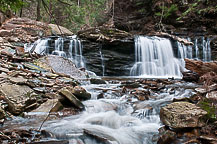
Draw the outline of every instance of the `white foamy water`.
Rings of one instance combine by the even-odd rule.
[[[67,117],[62,119],[62,120],[46,122],[43,128],[49,131],[54,134],[57,139],[69,139],[71,143],[82,142],[85,144],[103,144],[104,142],[95,140],[95,138],[83,134],[88,133],[97,137],[103,138],[107,142],[114,144],[149,144],[156,143],[156,141],[153,141],[153,136],[157,134],[159,129],[161,125],[159,115],[160,107],[171,101],[175,98],[187,97],[193,94],[191,89],[185,91],[182,87],[175,91],[171,88],[165,88],[164,92],[156,93],[153,94],[153,96],[157,97],[143,102],[137,100],[133,103],[129,103],[127,99],[127,95],[117,96],[117,91],[120,90],[119,85],[108,85],[87,85],[83,86],[92,94],[91,100],[84,101],[83,103],[87,109],[85,111],[78,115]],[[96,100],[96,95],[100,93],[100,89],[103,90],[107,90],[105,98]],[[175,93],[170,94],[172,90]],[[115,89],[116,93],[112,93]]]
[[[135,58],[136,58],[134,66],[131,68],[130,75],[133,76],[138,76],[152,78],[182,78],[182,74],[180,70],[180,67],[184,67],[184,66],[178,59],[174,57],[173,50],[170,40],[165,38],[155,37],[157,36],[151,37],[139,36],[135,38]]]

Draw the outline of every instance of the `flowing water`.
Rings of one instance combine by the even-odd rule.
[[[81,81],[82,86],[89,92],[91,93],[91,99],[83,102],[86,110],[78,114],[55,120],[48,120],[41,128],[53,134],[49,139],[69,140],[70,144],[148,144],[157,143],[157,138],[158,130],[161,126],[159,114],[160,108],[170,102],[175,98],[191,97],[194,93],[194,88],[198,86],[191,83],[182,82],[178,80],[169,80],[165,83],[162,81],[149,81],[142,79],[133,79],[129,77],[125,79],[112,78],[108,79],[107,84],[91,84],[87,81]],[[184,58],[195,58],[210,61],[211,55],[209,40],[201,39],[195,39],[196,46],[185,46],[177,42],[178,47],[177,56],[176,55],[169,40],[165,38],[140,36],[135,38],[135,56],[136,60],[134,65],[131,70],[131,75],[145,77],[166,78],[170,77],[177,78],[182,78],[180,67],[184,67]],[[68,50],[64,47],[65,43],[61,38],[55,39],[55,50],[51,52],[54,54],[58,53],[65,57],[71,58],[77,65],[84,66],[84,62],[82,56],[82,49],[81,42],[74,38],[70,39]],[[38,128],[41,124],[38,116],[32,119],[20,119],[16,121],[26,122],[25,125],[21,125],[19,126],[25,128],[34,127]],[[48,49],[46,41],[42,40],[38,42],[41,46],[35,48],[35,52],[40,53],[45,52],[50,53]],[[145,92],[149,91],[149,99],[145,100],[138,100],[135,93],[138,92]],[[132,89],[128,88],[126,89],[123,84],[131,84],[136,82],[140,84],[139,88]],[[100,50],[102,66],[104,71],[103,55]],[[203,41],[201,46],[198,41]],[[26,115],[32,115],[30,113]]]
[[[33,52],[44,55],[50,55],[48,54],[61,56],[69,59],[73,61],[77,67],[85,67],[85,64],[84,59],[82,53],[82,45],[80,40],[75,36],[71,36],[71,37],[64,38],[62,37],[58,37],[58,38],[54,40],[54,44],[53,49],[51,45],[53,39],[51,38],[46,38],[37,40],[35,43],[29,46],[27,45],[25,45],[25,51],[32,51],[33,49]],[[67,40],[67,44],[66,42]]]
[[[157,37],[156,36],[152,37],[150,37],[138,36],[135,40],[135,56],[136,60],[134,65],[131,70],[130,75],[133,76],[139,76],[148,78],[152,77],[153,78],[161,78],[165,77],[166,78],[170,77],[177,78],[181,78],[182,76],[180,69],[180,67],[184,67],[180,61],[174,56],[173,51],[172,45],[169,39]]]
[[[194,45],[192,46],[187,46],[179,42],[177,42],[178,48],[178,58],[183,59],[187,58],[192,59],[201,60],[207,62],[212,60],[211,55],[211,48],[210,46],[211,38],[199,37],[195,37],[194,40],[189,38],[187,38],[187,40],[194,43]]]
[[[79,114],[70,116],[55,120],[50,120],[46,121],[42,128],[48,132],[53,133],[51,137],[44,139],[45,140],[57,139],[58,140],[69,140],[69,144],[151,144],[156,143],[158,130],[161,126],[159,115],[160,108],[170,102],[175,98],[189,97],[194,94],[193,89],[198,86],[191,83],[184,83],[178,80],[166,81],[171,84],[166,84],[163,82],[157,81],[149,81],[150,86],[156,85],[159,89],[155,90],[149,87],[147,88],[144,87],[149,83],[141,82],[141,79],[131,79],[129,78],[121,80],[115,80],[118,78],[112,78],[112,80],[108,80],[106,84],[97,85],[87,82],[83,82],[82,86],[92,94],[91,99],[83,102],[85,106],[85,110]],[[11,122],[5,123],[5,127],[18,127],[26,129],[31,128],[39,128],[43,119],[39,119],[43,113],[28,113],[25,118],[16,119]],[[132,93],[137,89],[127,89],[127,91],[123,92],[123,83],[133,83],[138,81],[142,85],[136,91],[149,91],[150,93],[149,100],[142,101],[138,100]],[[97,99],[98,95],[103,93],[103,98]]]

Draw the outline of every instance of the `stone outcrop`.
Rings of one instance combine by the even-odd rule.
[[[74,106],[79,109],[83,110],[84,109],[84,105],[82,104],[80,100],[77,99],[75,95],[66,88],[63,88],[58,92],[65,97],[65,98],[69,100],[72,105],[73,106]]]
[[[78,36],[82,38],[94,41],[105,42],[113,42],[117,41],[128,40],[133,39],[133,35],[132,35],[129,33],[125,31],[120,30],[115,28],[106,27],[102,26],[98,27],[90,28],[89,29],[83,30],[78,32]]]
[[[186,67],[186,69],[190,70],[199,74],[199,76],[201,76],[209,72],[217,72],[217,62],[205,62],[189,59],[185,59]]]
[[[49,26],[51,29],[52,36],[53,35],[69,35],[70,36],[74,34],[71,32],[71,31],[64,27],[56,25],[57,24],[49,24]]]
[[[201,127],[205,124],[201,121],[201,117],[202,117],[208,113],[205,111],[193,104],[188,102],[175,102],[173,103],[168,105],[160,109],[160,116],[161,120],[165,125],[170,127],[174,129],[188,128]]]
[[[18,46],[20,42],[25,43],[33,42],[42,37],[44,37],[54,35],[73,35],[73,33],[71,31],[64,27],[55,25],[56,24],[48,24],[41,22],[33,20],[26,18],[20,18],[14,17],[12,18],[7,20],[3,23],[2,24],[0,28],[0,37],[1,37],[7,41],[17,43]]]
[[[18,18],[14,17],[4,22],[0,28],[0,37],[2,37],[6,40],[10,42],[32,42],[38,39],[39,37],[51,35],[51,31],[47,24],[46,24],[42,22],[35,21],[27,18]]]
[[[62,75],[60,74],[67,76],[67,75],[72,77],[75,78],[86,78],[87,73],[80,70],[76,68],[75,64],[71,61],[62,57],[58,56],[51,55],[42,58],[36,61],[35,64],[42,68],[43,68],[48,71],[51,71],[57,74]]]
[[[8,104],[9,112],[14,113],[12,114],[18,115],[22,112],[29,106],[35,103],[36,102],[35,98],[31,98],[31,96],[33,92],[33,90],[27,86],[25,86],[10,84],[5,83],[1,85],[0,86],[0,91],[3,95],[5,98],[5,100]]]
[[[78,112],[78,109],[83,110],[84,108],[83,104],[77,98],[84,100],[88,99],[92,96],[84,88],[80,87],[78,82],[73,78],[86,78],[86,73],[76,68],[74,64],[70,61],[58,56],[43,57],[39,55],[35,54],[24,53],[19,55],[12,49],[4,48],[0,47],[0,99],[2,100],[0,103],[7,104],[8,107],[3,106],[0,110],[0,120],[6,116],[11,115],[17,115],[34,110],[34,112],[56,112],[62,109],[64,110],[69,106],[64,104],[61,100],[63,99],[68,102],[73,99],[66,98],[63,94],[59,94],[59,90],[66,87],[72,87],[71,91],[67,89],[74,97],[73,101],[74,103],[76,99],[76,105],[71,104],[69,110],[71,113]]]
[[[83,100],[87,100],[91,98],[91,94],[87,92],[84,88],[79,86],[75,86],[74,88],[71,88],[72,95],[73,93],[78,99]]]

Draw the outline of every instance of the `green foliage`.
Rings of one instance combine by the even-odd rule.
[[[51,12],[57,23],[61,25],[66,27],[75,32],[79,30],[83,25],[91,26],[95,26],[98,20],[103,16],[103,12],[105,9],[105,4],[106,0],[79,0],[74,1],[68,0],[61,0],[61,2],[60,2],[57,0],[46,0],[47,5],[49,5],[51,2],[52,8],[52,12]],[[48,21],[49,17],[45,11],[42,11],[43,18],[43,21]],[[52,19],[51,23],[55,23],[56,22]],[[47,15],[47,17],[43,16],[46,15]]]
[[[217,120],[216,117],[216,110],[215,106],[212,105],[212,102],[207,99],[203,100],[202,102],[200,102],[199,106],[208,113],[207,114],[205,117],[205,119],[211,122],[213,122]]]
[[[198,3],[202,1],[200,0],[195,0],[195,2],[191,4],[190,3],[188,9],[184,12],[182,14],[179,18],[176,19],[177,21],[182,19],[182,18],[186,16],[191,12],[199,11],[200,10],[196,7],[200,4]]]
[[[20,9],[24,4],[25,3],[21,1],[23,0],[0,0],[0,10],[4,12],[8,10],[12,11],[16,11]]]
[[[166,19],[176,11],[178,10],[178,8],[176,4],[172,4],[170,7],[164,6],[160,6],[161,12],[154,13],[156,14],[154,15],[159,16],[163,18],[164,19]]]

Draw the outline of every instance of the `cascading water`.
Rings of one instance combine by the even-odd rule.
[[[100,48],[99,52],[101,60],[102,72],[102,76],[104,76],[105,72],[104,58],[102,54],[102,46],[100,46]]]
[[[43,54],[47,53],[47,49],[49,48],[48,41],[51,39],[47,38],[49,39],[39,39],[35,42],[33,42],[35,43],[29,46],[27,45],[29,44],[25,44],[24,47],[25,51],[30,51],[34,49],[34,52],[39,54]]]
[[[70,59],[75,63],[77,67],[85,67],[84,60],[83,62],[82,50],[82,46],[81,41],[76,39],[72,39],[71,41],[70,39],[69,50],[69,57],[70,55],[69,59]]]
[[[77,67],[85,67],[84,59],[82,55],[82,46],[81,41],[74,36],[73,36],[65,38],[59,37],[54,41],[54,46],[52,46],[53,39],[52,38],[40,39],[36,41],[33,45],[29,46],[25,45],[25,51],[29,51],[33,49],[35,53],[42,54],[49,54],[61,56],[69,59],[73,61]]]
[[[194,41],[189,38],[187,38],[187,40],[193,42],[194,44],[194,46],[187,46],[179,42],[177,42],[178,48],[178,58],[183,59],[187,58],[191,59],[195,59],[200,60],[207,62],[207,61],[211,61],[211,50],[210,43],[211,39],[210,38],[200,37],[195,37]]]
[[[179,83],[178,80],[175,84],[169,85],[157,92],[152,92],[149,100],[143,101],[138,101],[138,99],[134,98],[128,93],[117,96],[117,95],[122,89],[119,84],[115,84],[95,85],[87,83],[82,86],[92,94],[91,99],[83,102],[86,110],[77,115],[73,115],[63,118],[60,120],[47,121],[43,126],[43,129],[52,133],[53,137],[51,138],[60,139],[68,139],[70,144],[115,144],[150,144],[157,143],[153,141],[154,134],[156,135],[161,125],[159,116],[160,108],[175,98],[179,98],[188,97],[195,94],[192,89],[196,87],[195,85],[184,83]],[[104,90],[104,98],[100,99],[97,99],[97,95],[99,95]],[[30,124],[32,127],[32,120],[30,120]],[[140,90],[144,90],[141,86]],[[188,89],[184,88],[186,85]],[[101,140],[97,140],[98,137]]]
[[[130,74],[131,76],[135,76],[158,78],[156,77],[165,78],[171,77],[176,78],[181,78],[182,76],[180,69],[180,67],[184,67],[178,59],[174,57],[173,52],[172,46],[170,40],[169,40],[165,38],[155,37],[157,36],[151,37],[139,36],[135,38],[135,56],[136,60],[134,65],[131,69]]]

